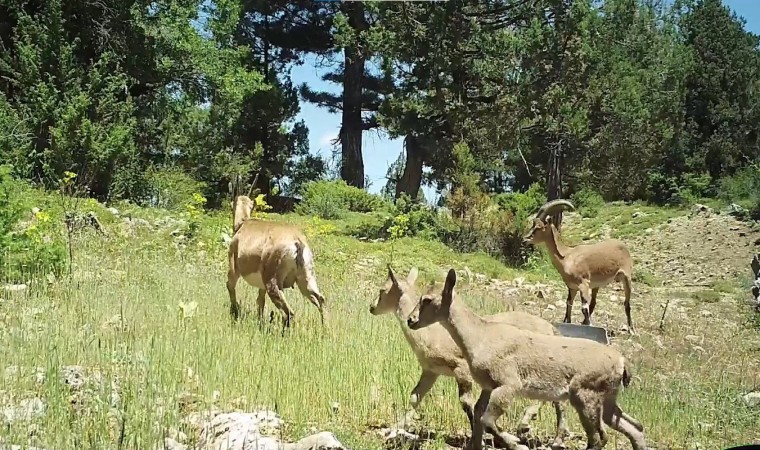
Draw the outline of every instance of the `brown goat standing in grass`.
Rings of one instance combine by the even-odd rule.
[[[574,210],[573,206],[569,201],[560,199],[548,202],[541,207],[537,213],[531,228],[524,237],[526,243],[547,245],[553,266],[560,274],[568,289],[566,312],[564,322],[570,324],[573,301],[576,293],[580,291],[584,318],[583,325],[590,325],[590,319],[595,307],[599,288],[604,287],[615,281],[623,283],[625,298],[624,304],[629,334],[636,334],[632,321],[630,304],[633,264],[628,248],[622,241],[615,239],[607,239],[599,242],[571,247],[564,245],[559,238],[559,232],[552,222],[551,215],[559,209]]]
[[[252,286],[258,288],[257,306],[259,319],[263,319],[266,294],[283,314],[283,328],[289,327],[294,316],[281,290],[297,286],[303,296],[307,298],[319,309],[323,326],[326,314],[325,300],[317,285],[312,252],[302,231],[294,225],[266,221],[250,218],[255,204],[251,198],[253,191],[253,183],[248,195],[238,195],[234,197],[233,236],[228,248],[228,260],[227,287],[230,298],[230,313],[235,320],[239,317],[239,305],[236,298],[236,284],[241,277]]]

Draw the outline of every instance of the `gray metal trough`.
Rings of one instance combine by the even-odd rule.
[[[558,322],[553,324],[555,328],[559,331],[562,336],[589,339],[607,345],[609,344],[609,339],[607,331],[605,328],[588,325],[575,324],[571,323],[562,323]]]

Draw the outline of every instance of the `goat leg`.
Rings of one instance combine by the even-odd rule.
[[[564,320],[564,323],[571,323],[571,316],[574,299],[575,295],[576,297],[577,290],[568,288],[568,295],[566,301],[566,312]]]

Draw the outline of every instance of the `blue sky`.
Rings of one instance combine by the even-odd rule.
[[[365,167],[365,172],[371,181],[370,192],[379,192],[386,182],[385,177],[389,165],[397,159],[403,147],[403,138],[391,139],[373,132],[365,132],[363,139],[363,151]],[[301,111],[298,117],[304,119],[310,133],[309,139],[311,152],[325,156],[330,158],[333,147],[329,142],[336,137],[340,126],[340,114],[329,114],[325,109],[319,108],[312,104],[302,102]],[[292,77],[294,84],[308,83],[312,88],[338,93],[338,86],[321,80],[320,75],[325,72],[325,68],[319,68],[314,59],[307,59],[307,63],[302,66],[293,68]],[[760,34],[760,0],[723,0],[725,4],[746,20],[746,28],[756,34]],[[432,199],[432,190],[425,188],[425,193],[428,200]]]

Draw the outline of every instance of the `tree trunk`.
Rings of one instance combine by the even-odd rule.
[[[408,134],[405,139],[406,159],[403,172],[396,184],[395,198],[398,199],[402,193],[408,194],[411,198],[416,200],[421,186],[424,158],[422,143],[420,139],[412,134]]]
[[[562,164],[562,140],[560,137],[556,142],[552,143],[548,162],[546,186],[547,186],[547,200],[552,200],[562,198],[562,172],[561,168]],[[551,219],[559,231],[561,228],[562,214],[561,210],[551,215]]]
[[[357,37],[357,41],[350,44],[344,50],[344,65],[342,123],[340,134],[340,139],[342,148],[341,177],[349,185],[364,189],[365,182],[362,149],[362,134],[363,130],[362,109],[362,89],[365,60],[362,47]],[[358,33],[368,27],[364,15],[364,5],[360,2],[342,2],[341,7],[342,12],[348,17],[349,26]]]

